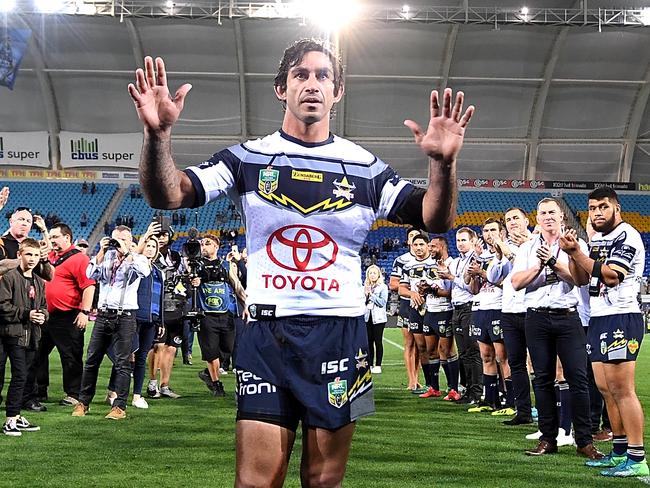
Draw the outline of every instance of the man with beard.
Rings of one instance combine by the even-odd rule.
[[[571,258],[571,273],[580,284],[589,284],[591,315],[587,339],[588,351],[597,385],[605,400],[613,434],[613,448],[611,453],[602,459],[586,461],[588,466],[607,468],[600,472],[603,476],[624,477],[648,476],[649,471],[645,455],[643,439],[644,416],[642,408],[635,391],[635,372],[636,360],[644,334],[644,327],[637,299],[638,290],[645,263],[645,250],[640,234],[630,225],[622,220],[620,204],[616,192],[609,188],[599,188],[588,195],[589,218],[596,233],[590,238],[588,255],[580,249],[575,234],[566,235],[559,243]]]

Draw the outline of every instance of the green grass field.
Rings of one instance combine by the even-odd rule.
[[[127,420],[116,422],[103,419],[110,408],[103,403],[109,363],[105,361],[96,398],[87,417],[77,419],[70,416],[71,408],[59,406],[57,402],[62,396],[59,360],[55,352],[51,357],[51,385],[48,412],[24,414],[28,419],[42,427],[40,432],[23,434],[19,439],[0,436],[0,487],[231,487],[234,479],[234,375],[224,376],[228,396],[224,399],[212,398],[196,373],[204,367],[198,359],[200,355],[196,344],[194,366],[183,366],[178,359],[172,378],[172,387],[184,397],[177,400],[150,400],[150,410],[140,410],[129,407]],[[523,450],[534,443],[524,440],[524,435],[531,432],[531,426],[505,427],[499,418],[483,414],[469,414],[460,406],[437,399],[420,399],[406,391],[400,349],[386,341],[385,346],[384,373],[375,377],[376,415],[359,421],[344,486],[361,487],[578,487],[643,486],[643,480],[610,480],[598,476],[596,471],[585,467],[572,447],[562,447],[558,455],[535,458],[524,457]],[[646,410],[650,415],[650,358],[642,351],[638,364],[638,393]],[[285,486],[300,487],[298,472],[299,455],[294,454]],[[401,345],[401,332],[390,328],[384,338]],[[301,443],[298,439],[295,452],[299,453]],[[610,446],[599,444],[607,452]]]

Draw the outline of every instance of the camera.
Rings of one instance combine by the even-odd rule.
[[[107,245],[107,249],[119,249],[121,248],[121,244],[120,243],[117,239],[111,238],[110,238]]]
[[[200,240],[198,238],[198,231],[194,226],[188,230],[188,240],[182,245],[182,252],[187,261],[187,275],[191,278],[198,276],[203,266]],[[203,310],[198,307],[198,303],[197,288],[191,285],[192,308],[185,314],[183,318],[189,321],[193,331],[198,331],[200,327],[200,322],[205,314]]]

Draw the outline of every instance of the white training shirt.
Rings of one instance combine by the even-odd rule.
[[[578,302],[577,294],[572,293],[574,285],[561,280],[558,276],[556,283],[547,283],[547,279],[557,276],[548,267],[544,267],[540,274],[527,286],[524,301],[526,308],[554,308],[559,309],[575,307]],[[539,263],[536,253],[542,243],[543,239],[541,234],[535,236],[521,246],[515,257],[512,273],[526,270],[535,266]],[[569,256],[559,248],[559,241],[556,241],[551,248],[551,252],[558,262],[568,266]],[[581,240],[579,242],[580,248],[586,252],[587,246],[585,242]]]
[[[494,281],[490,280],[491,268],[498,264],[494,251],[486,250],[479,256],[479,261],[486,272],[488,279],[484,281],[477,295],[478,301],[477,310],[501,310],[502,304],[502,296],[503,292],[501,286],[496,284],[502,279],[501,275],[496,275]]]
[[[451,300],[453,305],[457,306],[472,302],[475,296],[471,293],[469,285],[465,284],[464,278],[464,274],[472,258],[475,254],[473,250],[463,255],[462,253],[451,261],[449,265],[449,271],[454,277],[452,284],[452,293]]]
[[[238,205],[245,224],[248,255],[247,307],[253,319],[301,315],[356,317],[363,315],[365,302],[361,278],[361,264],[359,252],[375,220],[380,219],[394,220],[394,214],[413,189],[411,184],[403,180],[385,163],[366,150],[350,141],[333,135],[321,143],[305,143],[280,130],[263,138],[232,146],[217,153],[201,165],[185,169],[196,191],[196,208],[226,194]]]

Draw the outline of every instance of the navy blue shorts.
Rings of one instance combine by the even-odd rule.
[[[470,336],[480,342],[487,344],[491,344],[495,342],[503,342],[503,332],[501,326],[501,310],[477,310],[472,312],[472,324],[470,328]]]
[[[237,370],[237,420],[255,420],[280,425],[295,432],[300,421],[307,427],[336,430],[363,416],[372,414],[375,410],[370,369],[367,359],[368,347],[366,326],[363,316],[355,318],[315,317],[298,316],[266,321],[251,322],[242,326],[238,340],[235,366]]]
[[[449,338],[453,337],[453,332],[452,321],[453,311],[444,311],[442,312],[427,312],[424,317],[425,335],[434,335],[440,338]],[[428,329],[431,333],[426,333]]]
[[[590,361],[612,363],[631,361],[636,361],[644,334],[644,326],[641,313],[630,313],[598,317],[591,317],[587,336],[587,350]]]
[[[398,318],[397,323],[398,327],[404,328],[408,329],[410,320],[410,311],[411,309],[410,304],[410,300],[400,298],[399,301]]]
[[[418,310],[414,308],[409,306],[410,313],[409,320],[409,331],[414,334],[425,334],[424,325],[424,316],[420,314]]]

